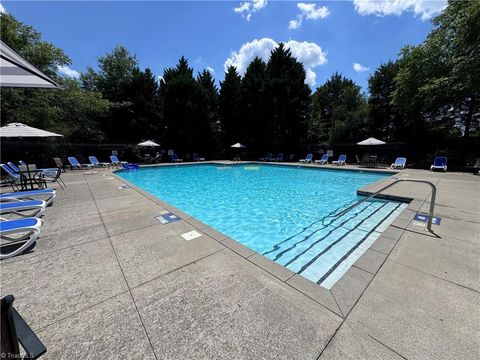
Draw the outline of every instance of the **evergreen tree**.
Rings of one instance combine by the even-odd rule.
[[[392,94],[395,88],[395,78],[398,73],[399,67],[397,62],[389,61],[378,68],[369,78],[368,83],[370,96],[368,100],[369,107],[368,126],[370,135],[388,142],[399,140],[399,133],[403,125],[400,115],[391,103]]]
[[[306,121],[308,116],[310,101],[310,88],[305,83],[306,74],[302,64],[295,59],[291,54],[290,50],[286,49],[284,45],[280,44],[277,48],[272,51],[266,68],[267,80],[265,93],[267,102],[266,108],[269,121],[272,125],[271,133],[272,145],[279,150],[295,152],[305,140],[306,130]]]
[[[224,81],[220,83],[219,102],[219,115],[224,148],[225,147],[237,142],[243,142],[248,144],[249,140],[246,136],[240,115],[240,92],[241,78],[234,66],[229,66],[225,75]]]
[[[332,145],[336,143],[355,143],[365,135],[365,130],[367,109],[367,105],[365,97],[361,92],[360,87],[351,80],[344,77],[340,73],[335,73],[321,86],[316,91],[313,95],[312,108],[312,113],[310,125],[310,134],[318,142]]]
[[[197,147],[192,149],[192,153],[194,151],[201,152],[203,156],[211,157],[212,155],[216,154],[218,150],[217,145],[219,139],[218,134],[218,90],[215,84],[215,81],[210,72],[205,70],[197,76],[198,91],[196,103],[197,110],[198,136]]]
[[[249,138],[249,148],[256,154],[262,153],[267,150],[273,151],[273,149],[265,149],[267,144],[272,143],[271,134],[272,124],[268,121],[272,119],[268,115],[265,107],[266,103],[265,87],[266,85],[266,64],[256,56],[248,66],[241,82],[240,97],[240,111],[244,126],[245,138]]]
[[[190,152],[197,148],[199,140],[197,113],[198,85],[193,76],[193,69],[189,67],[188,61],[182,56],[175,68],[169,68],[164,71],[163,80],[160,85],[160,94],[163,105],[164,130],[163,145],[180,153]]]

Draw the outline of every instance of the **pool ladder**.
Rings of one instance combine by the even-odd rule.
[[[427,226],[428,231],[433,232],[431,228],[433,220],[436,195],[437,190],[435,184],[427,180],[419,179],[396,179],[393,182],[383,187],[379,190],[358,202],[343,210],[333,217],[338,218],[345,214],[352,209],[361,204],[376,196],[385,190],[390,188],[400,182],[411,182],[424,183],[429,185],[432,189],[430,204],[429,215],[428,219]]]

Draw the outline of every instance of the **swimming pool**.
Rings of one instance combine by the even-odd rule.
[[[174,206],[261,254],[323,286],[329,288],[340,278],[355,258],[361,255],[406,205],[391,201],[368,201],[339,217],[332,216],[359,200],[356,189],[386,178],[392,174],[300,167],[252,164],[227,166],[211,164],[167,166],[143,168],[136,171],[118,171],[118,175],[131,183]]]

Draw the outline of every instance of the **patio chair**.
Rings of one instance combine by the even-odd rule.
[[[306,155],[305,159],[301,159],[300,158],[299,163],[312,163],[313,158],[313,154],[310,153]]]
[[[430,168],[430,171],[438,170],[442,170],[444,172],[448,171],[447,170],[447,158],[445,157],[436,157],[433,164]]]
[[[112,155],[110,156],[111,162],[111,164],[117,166],[123,165],[129,163],[125,161],[120,161],[116,155]]]
[[[31,200],[29,201],[24,201],[0,202],[0,215],[4,215],[13,214],[22,217],[34,217],[38,218],[44,216],[46,206],[46,202],[41,200]]]
[[[65,169],[65,167],[61,159],[59,158],[53,158],[53,160],[55,164],[56,168],[61,168],[63,172]]]
[[[200,156],[196,153],[194,153],[193,156],[193,160],[197,162],[200,161],[205,161],[205,158],[201,157],[198,157]]]
[[[328,160],[329,158],[328,154],[323,154],[321,158],[322,159],[318,159],[313,162],[316,164],[321,164],[319,165],[328,164]]]
[[[73,170],[77,169],[78,170],[87,170],[92,168],[94,166],[91,164],[83,164],[79,163],[77,159],[74,157],[68,157],[68,160],[71,166],[72,171]]]
[[[52,168],[48,169],[43,169],[43,171],[41,175],[43,182],[48,183],[53,183],[55,182],[63,189],[67,187],[63,180],[61,179],[62,169],[60,168]]]
[[[2,358],[11,359],[37,359],[44,354],[47,350],[46,348],[33,331],[13,306],[13,303],[15,299],[13,295],[6,295],[0,299],[0,307],[1,311],[0,315],[2,324],[1,341],[1,353]],[[19,342],[23,349],[22,354],[20,353],[20,349]],[[27,356],[23,357],[23,354],[28,354]]]
[[[339,160],[333,161],[332,160],[332,165],[335,165],[339,166],[346,165],[346,161],[347,157],[346,155],[340,155],[338,159]]]
[[[22,218],[24,219],[19,219],[0,221],[0,238],[8,243],[4,245],[2,244],[0,252],[0,259],[5,259],[13,256],[30,251],[35,245],[36,241],[40,235],[43,222],[43,220],[36,218]]]
[[[477,175],[479,174],[480,166],[480,158],[478,158],[474,164],[469,166],[467,165],[465,169],[465,172],[472,172],[475,176],[475,174]]]
[[[171,158],[172,162],[176,163],[179,162],[183,162],[183,159],[178,158],[177,154],[173,153],[171,156]]]
[[[110,163],[103,162],[99,162],[97,158],[94,156],[90,156],[88,157],[91,164],[96,167],[109,167],[110,165]]]
[[[0,194],[0,202],[15,202],[31,200],[44,200],[49,207],[54,201],[56,197],[56,191],[53,189],[38,189],[40,190],[21,191],[9,193],[4,193]]]
[[[272,157],[272,153],[267,153],[265,157],[259,158],[259,161],[270,161]]]
[[[397,157],[399,158],[396,158],[395,162],[391,164],[391,168],[394,169],[404,169],[406,165],[406,158],[402,157]]]

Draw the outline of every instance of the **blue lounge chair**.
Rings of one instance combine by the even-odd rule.
[[[68,157],[68,160],[71,166],[72,170],[76,169],[83,170],[90,169],[94,166],[91,164],[80,164],[78,161],[75,157]]]
[[[406,165],[406,158],[402,157],[398,157],[395,161],[395,162],[391,164],[391,168],[394,169],[404,169]]]
[[[8,175],[8,180],[13,189],[13,190],[17,190],[20,184],[21,187],[22,183],[22,179],[20,174],[19,174],[10,167],[7,165],[2,163],[0,166]]]
[[[346,165],[346,160],[347,156],[345,155],[340,155],[337,161],[332,161],[332,165],[338,165],[336,166]]]
[[[196,161],[205,161],[205,158],[201,157],[198,157],[200,156],[196,153],[194,153],[193,156],[193,160]]]
[[[8,193],[4,193],[0,194],[0,202],[16,202],[30,200],[44,200],[48,206],[52,204],[56,196],[56,191],[53,189],[38,189],[40,190],[23,191]]]
[[[283,160],[283,153],[279,153],[275,156],[277,157],[273,157],[272,156],[271,161],[278,162],[282,162]]]
[[[20,168],[13,163],[11,162],[7,162],[7,165],[17,173],[19,173],[20,172]],[[21,165],[23,165],[22,163]]]
[[[110,163],[103,162],[99,162],[97,158],[94,156],[89,156],[89,160],[92,165],[96,167],[109,167],[110,165]]]
[[[179,159],[177,155],[178,154],[173,153],[171,156],[172,162],[176,163],[177,162],[183,162],[183,159]]]
[[[309,153],[310,154],[307,154],[305,159],[301,159],[300,158],[299,163],[312,163],[313,158],[313,154]]]
[[[5,245],[2,244],[0,254],[0,259],[5,259],[31,250],[35,245],[36,241],[40,235],[43,222],[41,219],[35,218],[26,218],[22,219],[0,221],[0,239],[9,242]]]
[[[112,165],[118,166],[123,165],[129,163],[125,161],[120,161],[116,155],[111,155],[110,157]]]
[[[41,217],[45,214],[46,202],[41,200],[31,200],[29,201],[24,201],[0,202],[0,215],[13,214],[22,217]]]
[[[329,156],[327,154],[323,154],[320,160],[315,160],[314,163],[322,165],[324,164],[328,164],[328,162]]]
[[[270,161],[272,158],[272,153],[267,153],[265,157],[259,158],[259,161]]]
[[[433,164],[430,168],[430,171],[438,170],[442,170],[444,172],[448,171],[447,170],[447,158],[445,157],[436,157]]]

